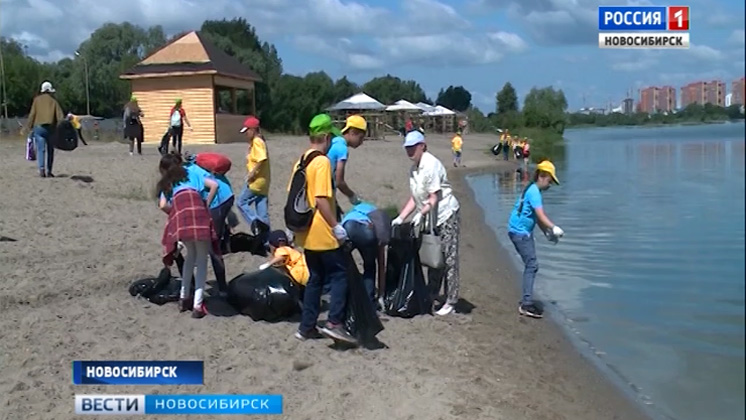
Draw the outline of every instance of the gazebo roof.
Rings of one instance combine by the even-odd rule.
[[[406,100],[402,99],[402,100],[397,101],[393,104],[386,107],[386,111],[422,111],[422,108],[419,107]]]
[[[364,93],[358,93],[326,109],[330,111],[359,110],[381,110],[387,108],[383,104],[368,95]]]
[[[219,75],[249,81],[261,81],[261,77],[247,66],[218,48],[210,41],[196,31],[192,31],[167,44],[121,75],[120,79],[130,79],[172,76],[180,76],[196,74],[208,74]]]

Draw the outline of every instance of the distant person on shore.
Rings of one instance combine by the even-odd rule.
[[[522,144],[523,158],[524,166],[528,166],[530,154],[530,144],[529,139],[524,137]]]
[[[141,119],[144,115],[138,104],[137,96],[132,95],[129,102],[125,105],[123,114],[124,132],[124,138],[129,140],[129,152],[130,156],[134,155],[134,147],[136,142],[138,155],[142,155],[142,146],[144,131]]]
[[[533,302],[533,289],[538,266],[533,231],[537,223],[549,240],[556,243],[564,235],[564,231],[550,220],[544,211],[542,199],[542,192],[550,188],[552,183],[559,184],[554,165],[549,161],[544,160],[538,164],[532,182],[528,184],[516,201],[508,222],[508,235],[524,264],[522,284],[522,298],[519,305],[519,314],[540,319],[543,315],[543,310]]]
[[[334,136],[327,154],[331,164],[333,178],[332,183],[333,188],[343,193],[349,200],[352,205],[358,204],[361,200],[357,194],[350,187],[345,178],[345,173],[349,156],[349,148],[355,149],[362,145],[367,129],[367,122],[361,115],[351,115],[346,120],[346,124],[341,132],[334,127],[333,132]],[[343,215],[337,202],[337,210],[338,222]]]
[[[218,183],[211,179],[193,175],[184,166],[180,154],[167,154],[160,159],[159,168],[161,178],[157,184],[160,209],[169,215],[162,239],[164,249],[164,263],[169,266],[178,243],[183,242],[187,253],[184,263],[180,297],[179,311],[183,312],[192,309],[192,318],[203,318],[207,313],[203,300],[203,296],[207,274],[207,259],[211,251],[219,255],[220,248],[206,203],[212,202],[218,190]],[[190,290],[195,267],[195,292],[191,306],[188,294]],[[204,189],[209,190],[205,200],[201,194]]]
[[[312,219],[308,228],[295,232],[297,245],[303,248],[310,276],[305,289],[301,322],[295,337],[300,340],[319,338],[320,333],[332,339],[354,344],[357,342],[344,328],[345,312],[347,301],[347,262],[341,245],[348,239],[346,231],[337,220],[332,179],[331,163],[326,155],[331,144],[334,128],[331,117],[325,113],[314,117],[309,124],[310,147],[293,166],[293,172],[288,190],[290,194],[296,172],[301,163],[305,161],[305,195],[313,212]],[[322,290],[327,283],[330,287],[330,303],[327,321],[319,333],[317,322],[320,310]]]
[[[76,131],[78,135],[79,140],[85,145],[87,145],[87,143],[83,137],[82,130],[82,124],[81,124],[79,116],[75,115],[71,113],[68,113],[67,118],[71,123],[73,127]]]
[[[248,140],[247,169],[247,174],[243,188],[238,199],[238,208],[244,219],[251,228],[257,219],[269,228],[270,224],[268,209],[268,197],[270,186],[270,164],[266,142],[261,136],[259,119],[253,116],[248,116],[239,132],[245,134]]]
[[[53,95],[55,93],[55,89],[49,81],[44,81],[41,86],[40,93],[33,100],[25,130],[32,133],[36,150],[36,154],[39,171],[41,178],[54,177],[52,170],[54,161],[54,151],[53,136],[57,126],[64,118],[64,114],[58,102]]]
[[[503,158],[506,162],[508,160],[510,144],[510,134],[509,130],[505,130],[501,135],[502,150]]]
[[[182,104],[182,98],[177,98],[174,105],[171,109],[170,114],[170,119],[169,130],[171,134],[173,149],[180,154],[182,153],[183,134],[184,123],[191,130],[192,128]]]
[[[462,165],[461,163],[462,153],[463,139],[461,134],[461,130],[459,129],[454,136],[451,141],[453,157],[453,166],[458,167]]]
[[[445,276],[446,302],[435,314],[448,315],[453,311],[459,297],[460,277],[459,269],[460,205],[453,193],[444,165],[433,155],[427,151],[424,135],[418,131],[412,131],[405,136],[404,147],[413,165],[410,170],[409,184],[411,195],[392,225],[400,225],[413,213],[412,223],[416,229],[422,229],[425,225],[434,227],[433,231],[442,239],[445,264],[443,270],[428,269],[428,283],[432,293],[437,296],[440,292]],[[436,212],[435,220],[431,220],[431,214]]]

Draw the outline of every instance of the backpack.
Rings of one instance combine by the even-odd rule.
[[[208,152],[204,152],[196,155],[193,162],[209,172],[220,175],[224,175],[231,169],[232,163],[228,157],[220,153]]]
[[[171,115],[170,120],[170,126],[173,127],[180,127],[181,125],[181,113],[179,109],[174,109]]]
[[[301,157],[292,178],[284,211],[285,224],[290,231],[295,232],[304,232],[309,228],[313,219],[315,208],[309,205],[307,194],[307,184],[306,169],[312,160],[324,154],[318,151],[312,151],[306,156]]]

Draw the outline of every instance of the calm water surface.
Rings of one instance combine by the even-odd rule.
[[[566,236],[557,246],[548,243],[540,233],[536,239],[540,269],[536,289],[545,302],[553,302],[572,332],[588,343],[595,354],[632,388],[642,402],[651,406],[661,417],[682,420],[744,420],[746,413],[744,398],[745,265],[744,261],[745,217],[744,123],[719,125],[657,128],[623,128],[568,131],[564,160],[556,162],[561,185],[544,193],[545,208],[551,219],[565,230]],[[526,181],[509,172],[473,177],[468,180],[501,243],[516,256],[505,231],[509,212]]]

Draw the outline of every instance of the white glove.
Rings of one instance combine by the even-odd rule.
[[[270,267],[272,265],[268,262],[264,263],[259,266],[259,270],[264,270]]]
[[[395,226],[401,225],[403,223],[403,219],[399,216],[396,217],[396,218],[392,220],[391,225],[392,227]]]
[[[349,197],[349,200],[350,202],[353,206],[361,203],[362,200],[359,196],[355,195],[351,196],[353,197]]]
[[[331,230],[338,241],[343,242],[348,239],[348,236],[346,231],[342,225],[338,224]]]
[[[555,225],[556,226],[553,226],[551,230],[552,234],[558,238],[559,238],[563,237],[564,233],[564,232],[560,227]]]
[[[419,227],[421,225],[423,217],[424,217],[423,214],[418,212],[413,217],[411,222],[415,227]]]

